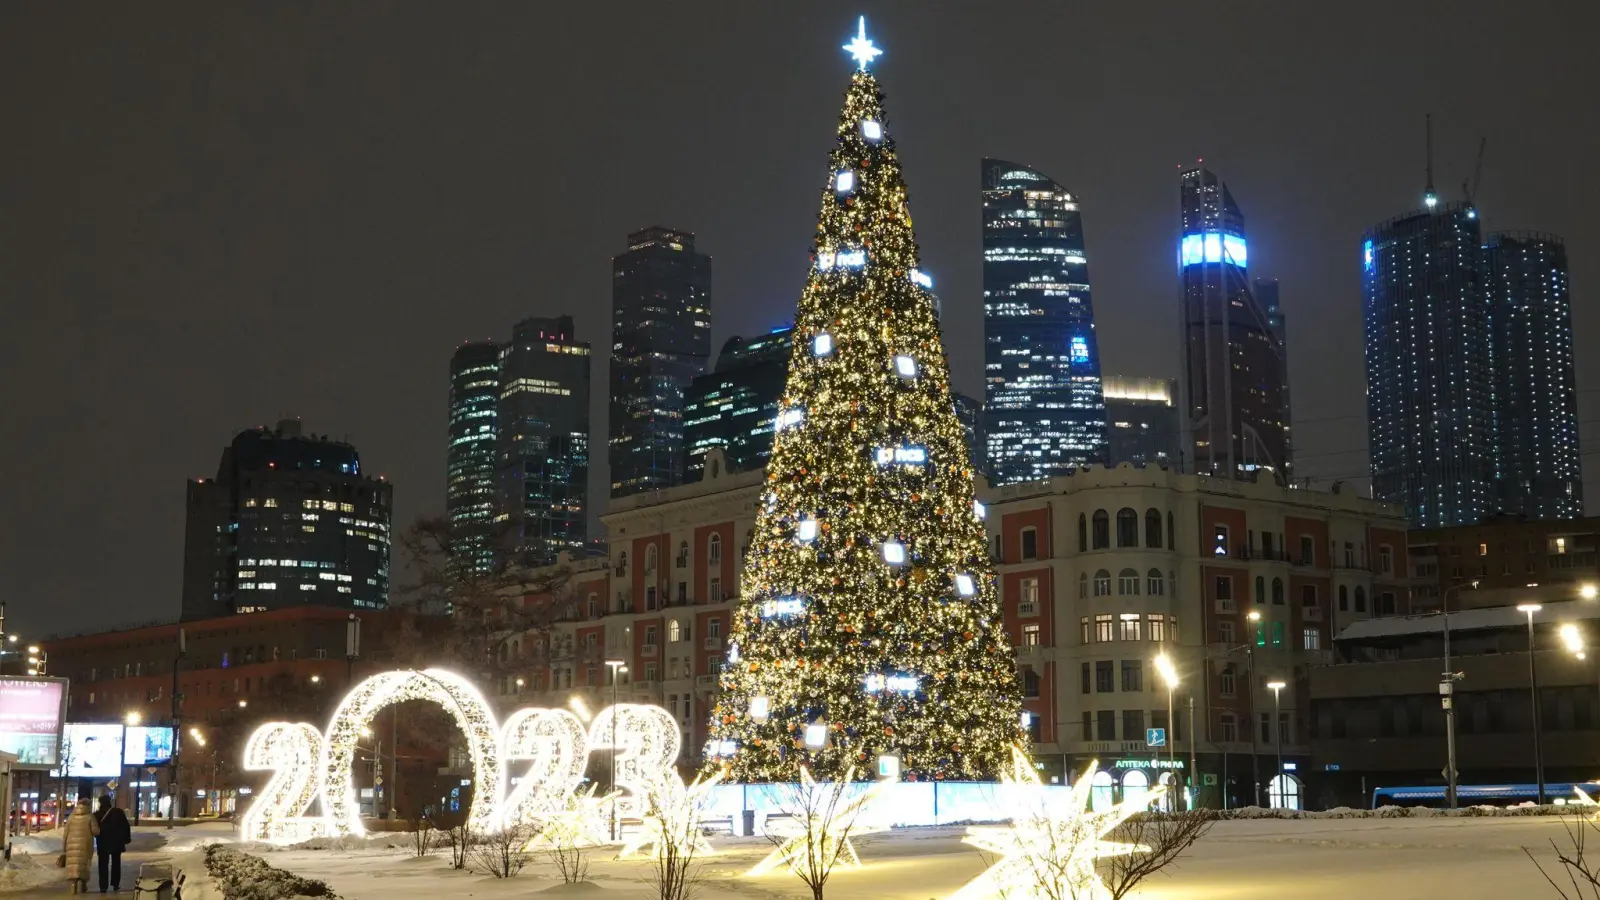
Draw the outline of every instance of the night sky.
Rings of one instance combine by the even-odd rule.
[[[214,475],[220,450],[238,430],[294,413],[310,431],[348,438],[395,486],[398,526],[443,507],[447,359],[462,339],[507,338],[516,318],[570,312],[597,350],[595,428],[603,436],[610,260],[632,229],[656,223],[691,230],[714,260],[714,344],[788,321],[801,288],[835,123],[851,64],[840,48],[865,12],[908,184],[926,270],[934,276],[958,389],[981,392],[980,157],[994,155],[1038,167],[1080,195],[1105,372],[1177,375],[1176,272],[1177,167],[1200,156],[1226,180],[1248,219],[1252,276],[1279,276],[1288,323],[1298,473],[1357,478],[1366,470],[1358,238],[1363,228],[1419,205],[1424,181],[1423,113],[1435,114],[1437,190],[1454,201],[1486,135],[1480,206],[1488,229],[1532,228],[1564,235],[1569,249],[1584,434],[1600,426],[1600,370],[1585,350],[1600,334],[1591,298],[1600,279],[1597,5],[1589,2],[872,3],[72,3],[18,0],[0,6],[0,373],[5,384],[0,594],[26,638],[177,616],[180,592],[185,478]]]

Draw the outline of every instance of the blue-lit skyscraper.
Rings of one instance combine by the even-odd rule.
[[[446,513],[459,549],[455,561],[481,575],[492,571],[496,562],[492,537],[498,505],[496,481],[496,417],[499,394],[499,346],[493,342],[471,342],[461,345],[451,358],[450,371]]]
[[[1280,313],[1276,308],[1276,282],[1271,282],[1271,308],[1254,292],[1249,278],[1245,218],[1223,182],[1211,171],[1198,167],[1180,173],[1181,237],[1179,251],[1183,298],[1186,414],[1193,471],[1225,478],[1252,478],[1263,472],[1286,484],[1292,475],[1287,360]]]
[[[1493,369],[1488,305],[1483,287],[1479,222],[1475,211],[1466,203],[1439,204],[1429,191],[1427,207],[1379,224],[1363,235],[1360,251],[1363,287],[1369,440],[1374,497],[1402,505],[1413,527],[1427,528],[1474,524],[1496,508]]]
[[[999,159],[982,160],[985,330],[985,398],[982,430],[986,444],[986,460],[978,464],[995,484],[1050,477],[1088,463],[1105,462],[1106,430],[1100,366],[1080,212],[1075,197],[1050,178],[1031,168]]]
[[[1581,518],[1583,496],[1566,253],[1560,237],[1530,231],[1490,234],[1483,247],[1484,286],[1489,314],[1493,377],[1495,453],[1499,511],[1535,519]]]

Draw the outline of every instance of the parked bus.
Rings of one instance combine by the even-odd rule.
[[[1488,805],[1505,806],[1538,801],[1537,785],[1533,783],[1516,784],[1458,785],[1458,806]],[[1384,806],[1400,806],[1445,808],[1447,804],[1447,787],[1441,785],[1402,787],[1379,787],[1373,791],[1372,808]],[[1554,783],[1545,785],[1546,802],[1561,800],[1569,802],[1576,798],[1574,790],[1579,789],[1592,798],[1600,800],[1600,782]]]

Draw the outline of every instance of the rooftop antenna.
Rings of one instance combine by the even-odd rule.
[[[1425,115],[1426,147],[1426,173],[1427,181],[1424,199],[1425,205],[1430,211],[1436,206],[1438,201],[1433,182],[1433,147],[1431,117],[1431,112]]]
[[[1468,182],[1463,181],[1463,188],[1468,206],[1467,213],[1468,218],[1477,218],[1475,205],[1481,179],[1481,168],[1486,145],[1486,137],[1481,137],[1473,177],[1468,190]]]

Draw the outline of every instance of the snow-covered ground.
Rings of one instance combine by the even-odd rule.
[[[1548,865],[1554,865],[1550,840],[1566,845],[1566,833],[1559,817],[1534,818],[1237,820],[1218,823],[1178,866],[1146,883],[1139,896],[1164,900],[1350,900],[1353,896],[1386,900],[1482,898],[1533,900],[1556,897],[1523,852],[1526,846]],[[447,849],[420,860],[410,857],[404,835],[375,836],[356,848],[277,850],[253,846],[272,866],[326,881],[347,900],[439,900],[456,897],[495,900],[545,895],[593,900],[644,900],[652,895],[645,882],[646,861],[615,861],[605,852],[594,853],[589,885],[564,886],[549,863],[540,859],[511,881],[449,869]],[[902,829],[856,839],[864,869],[837,872],[828,885],[828,896],[852,900],[942,900],[984,868],[977,850],[961,843],[962,827]],[[714,841],[718,853],[706,859],[701,899],[802,900],[810,891],[784,870],[755,879],[742,877],[770,848],[762,839],[722,838]],[[173,843],[164,849],[147,849],[169,834],[141,828],[140,851],[128,859],[134,873],[139,862],[171,854],[193,864],[198,857],[187,852],[202,844],[232,838],[226,826],[203,825],[171,831]],[[51,850],[32,859],[25,853],[16,853],[19,873],[15,887],[0,872],[0,893],[31,896],[66,893]],[[24,890],[23,876],[48,876]]]

